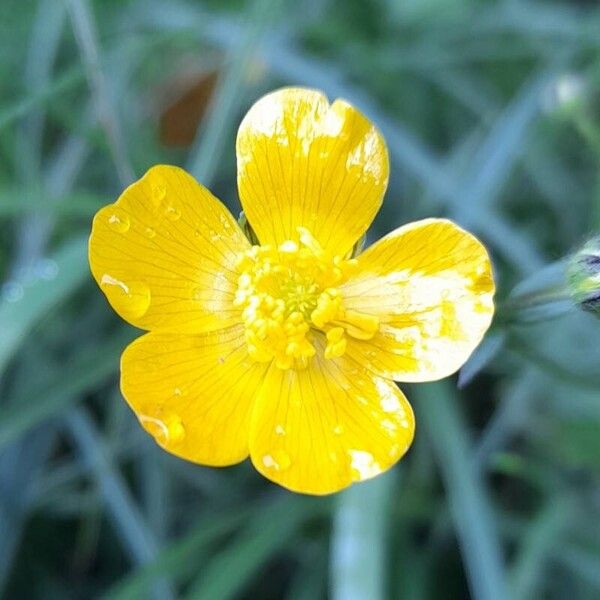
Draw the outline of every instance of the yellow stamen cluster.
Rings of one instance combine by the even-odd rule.
[[[298,241],[289,240],[277,246],[254,246],[240,256],[238,262],[239,275],[235,304],[243,309],[242,315],[246,329],[245,333],[249,354],[255,360],[261,362],[273,361],[280,369],[305,368],[310,358],[315,355],[315,336],[324,335],[326,345],[324,353],[326,358],[340,357],[346,351],[347,335],[360,339],[370,339],[380,327],[377,317],[345,310],[342,298],[336,287],[346,281],[356,264],[355,260],[327,254],[307,229],[298,228]]]

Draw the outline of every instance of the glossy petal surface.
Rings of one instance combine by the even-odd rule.
[[[248,455],[248,436],[250,415],[253,401],[262,382],[267,367],[248,360],[242,326],[235,326],[224,330],[193,336],[159,333],[149,333],[139,338],[127,347],[121,360],[121,385],[122,393],[144,427],[164,449],[182,458],[207,465],[220,466],[238,463]]]
[[[401,227],[377,242],[358,257],[357,274],[340,289],[346,307],[357,312],[377,316],[380,320],[380,331],[371,340],[350,340],[347,351],[356,361],[369,366],[375,373],[401,381],[430,381],[448,376],[460,368],[480,341],[490,324],[494,310],[493,300],[494,286],[490,261],[485,249],[476,238],[448,220],[428,219]]]
[[[380,206],[387,186],[389,169],[387,149],[381,134],[362,114],[345,101],[337,99],[331,106],[324,95],[317,91],[299,88],[286,88],[263,97],[251,108],[240,126],[237,139],[238,187],[244,211],[262,244],[280,244],[287,240],[298,240],[298,226],[307,228],[325,249],[340,255],[348,251],[369,226]]]
[[[95,216],[89,246],[89,259],[93,275],[116,312],[131,324],[144,329],[178,331],[189,333],[222,327],[232,323],[239,313],[231,306],[238,278],[234,270],[236,252],[249,248],[249,243],[228,211],[212,194],[181,169],[169,166],[155,166],[123,192],[117,202],[101,209]]]
[[[271,365],[253,411],[250,440],[251,459],[256,468],[269,479],[293,491],[314,494],[325,494],[337,491],[355,482],[370,478],[387,469],[400,459],[411,444],[414,433],[414,419],[411,407],[394,382],[376,377],[357,363],[345,357],[333,360],[323,359],[323,340],[319,349],[307,368],[302,370],[283,370]]]

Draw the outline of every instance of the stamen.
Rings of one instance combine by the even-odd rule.
[[[356,260],[328,255],[307,228],[298,228],[298,241],[288,240],[277,246],[254,246],[239,257],[237,267],[240,273],[234,303],[243,309],[242,316],[246,329],[246,341],[250,357],[259,362],[273,362],[280,369],[304,369],[316,351],[313,343],[315,336],[325,334],[326,344],[324,355],[327,359],[341,356],[346,352],[347,334],[357,339],[371,339],[380,326],[377,317],[344,309],[342,297],[336,287],[348,279],[356,265]]]

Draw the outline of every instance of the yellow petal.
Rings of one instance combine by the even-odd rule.
[[[492,321],[494,285],[490,260],[484,246],[473,236],[450,221],[438,219],[427,219],[400,227],[373,245],[358,257],[357,274],[340,289],[346,308],[360,313],[377,316],[380,321],[379,332],[369,340],[348,340],[347,354],[380,375],[402,381],[414,382],[435,380],[449,375],[459,369],[479,343]]]
[[[293,491],[312,494],[325,494],[335,492],[355,482],[370,478],[386,470],[398,461],[411,444],[414,433],[414,419],[411,407],[394,382],[376,377],[358,364],[346,357],[330,360],[323,357],[323,339],[317,353],[304,370],[282,370],[273,365],[267,374],[253,410],[250,437],[250,451],[253,464],[267,478]]]
[[[153,332],[140,337],[126,348],[121,359],[121,391],[142,425],[164,449],[182,458],[206,465],[221,466],[238,463],[248,455],[249,418],[254,399],[263,379],[266,366],[248,360],[242,325],[231,328],[193,336]]]
[[[348,251],[369,226],[380,206],[387,186],[389,167],[386,145],[380,133],[366,118],[347,102],[337,99],[331,106],[324,95],[318,91],[300,88],[285,88],[263,97],[251,108],[240,126],[237,138],[238,186],[244,212],[262,244],[280,244],[287,240],[298,240],[297,227],[306,227],[324,248],[340,255]]]
[[[233,309],[232,303],[237,283],[234,268],[237,253],[248,248],[249,244],[233,217],[217,199],[181,168],[160,165],[153,167],[139,180],[127,188],[115,203],[102,208],[95,216],[89,244],[89,257],[92,273],[115,311],[128,322],[143,329],[158,329],[191,333],[207,329],[224,327],[236,318],[238,311]]]

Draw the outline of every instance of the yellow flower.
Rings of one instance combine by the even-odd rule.
[[[226,207],[182,169],[156,165],[95,216],[89,247],[91,271],[115,311],[132,325],[150,331],[125,349],[121,363],[121,391],[143,426],[165,450],[190,461],[213,466],[233,465],[249,457],[264,476],[291,490],[314,494],[328,494],[387,470],[408,450],[414,436],[414,412],[393,380],[409,382],[436,380],[457,371],[480,341],[492,318],[494,285],[488,253],[478,240],[448,220],[428,219],[400,227],[354,258],[353,249],[376,215],[387,187],[389,166],[386,145],[378,130],[350,104],[339,99],[330,105],[321,92],[289,87],[260,98],[245,117],[237,135],[238,188],[243,210],[260,245],[252,245]]]

